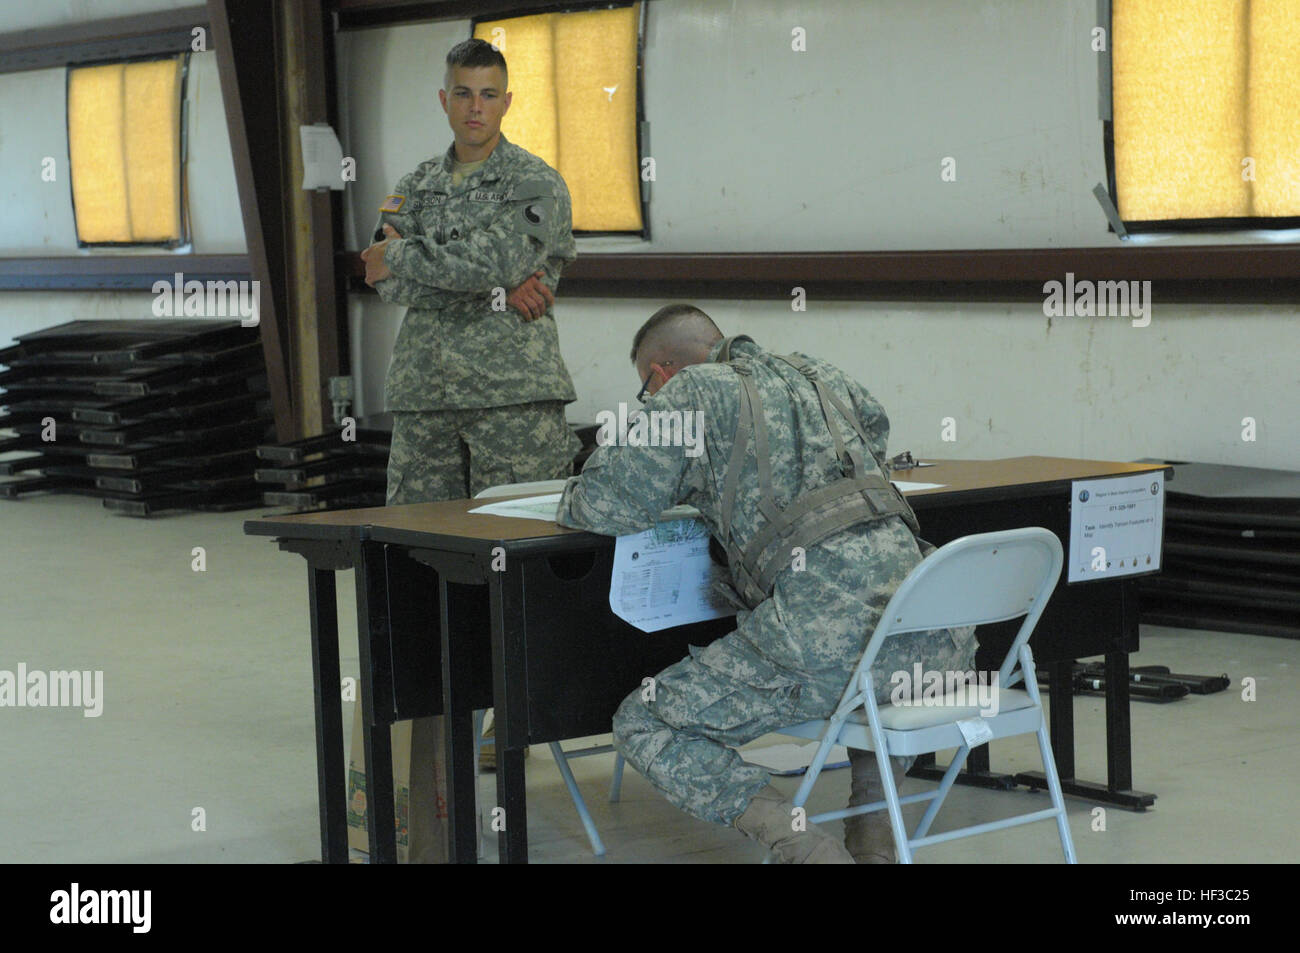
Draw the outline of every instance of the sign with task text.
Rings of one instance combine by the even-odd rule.
[[[1071,522],[1067,577],[1069,583],[1093,581],[1120,576],[1144,574],[1159,571],[1163,535],[1164,471],[1157,471],[1133,476],[1073,481],[1071,495]]]

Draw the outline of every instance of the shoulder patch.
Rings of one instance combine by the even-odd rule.
[[[552,240],[553,222],[556,216],[555,201],[550,195],[545,195],[534,198],[523,199],[516,212],[516,226],[522,234],[531,236],[544,244]]]
[[[379,208],[379,212],[384,213],[394,213],[399,211],[407,198],[401,194],[389,194]]]

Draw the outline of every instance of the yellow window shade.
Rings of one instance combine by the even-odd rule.
[[[1116,187],[1121,218],[1131,221],[1300,215],[1300,78],[1294,66],[1300,56],[1300,6],[1292,0],[1114,0],[1112,13],[1113,124]]]
[[[546,14],[477,23],[474,36],[498,44],[507,60],[512,101],[501,127],[510,140],[536,154],[561,172],[572,196],[574,231],[640,231],[642,226],[636,111],[636,76],[639,3],[628,7],[569,13]]]
[[[555,61],[552,22],[556,15],[546,14],[476,25],[475,36],[497,44],[506,58],[508,70],[508,88],[512,95],[511,105],[502,122],[502,130],[511,141],[533,153],[558,170],[560,153],[557,95],[554,70]]]
[[[1287,217],[1300,215],[1300,66],[1300,5],[1293,0],[1250,0],[1250,35],[1251,60],[1249,92],[1247,154],[1255,159],[1255,179],[1252,184],[1254,216]]]
[[[1241,173],[1245,148],[1246,85],[1245,0],[1120,0],[1112,7],[1115,171],[1120,216],[1127,220],[1144,220],[1248,216],[1249,194]]]
[[[181,241],[180,89],[181,57],[162,60],[71,69],[68,92],[69,150],[78,239],[85,243],[165,243]]]

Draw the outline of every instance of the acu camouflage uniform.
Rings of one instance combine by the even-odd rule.
[[[568,477],[580,443],[566,425],[563,406],[577,397],[560,353],[556,323],[550,312],[530,322],[505,305],[505,294],[541,269],[544,283],[554,291],[564,264],[576,258],[569,193],[561,176],[542,160],[501,136],[489,157],[458,184],[453,184],[454,143],[443,157],[428,160],[400,180],[381,213],[379,225],[390,224],[403,238],[389,242],[384,259],[393,276],[374,285],[383,300],[409,307],[395,341],[385,387],[386,408],[395,414],[389,469],[388,504],[460,498],[493,484]]]
[[[627,697],[613,719],[616,749],[678,807],[703,820],[730,825],[769,782],[768,771],[745,763],[733,748],[773,730],[833,712],[891,595],[922,557],[916,538],[898,515],[839,531],[806,549],[805,569],[783,568],[776,576],[770,596],[749,609],[733,591],[738,629],[656,675],[653,700],[643,701],[641,688]],[[741,408],[741,388],[736,367],[717,362],[721,341],[704,364],[683,367],[646,405],[646,412],[703,412],[704,453],[691,458],[681,446],[601,446],[580,475],[567,483],[556,517],[561,524],[610,535],[630,534],[651,527],[664,509],[681,502],[697,507],[716,539],[720,536],[724,487]],[[743,338],[731,345],[731,362],[749,373],[760,394],[768,432],[774,496],[781,507],[840,476],[835,449],[814,388],[801,373]],[[970,669],[975,647],[972,629],[918,633],[889,640],[872,670],[880,702],[890,698],[890,674],[921,662],[928,670]],[[867,473],[878,473],[886,448],[888,421],[882,407],[861,386],[827,363],[800,355],[855,416],[871,442],[868,454],[849,424],[837,417],[847,447],[862,454]],[[757,459],[752,438],[741,466],[731,519],[733,538],[742,550],[762,527]]]

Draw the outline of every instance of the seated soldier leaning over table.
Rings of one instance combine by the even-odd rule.
[[[702,413],[703,446],[602,445],[565,488],[556,516],[560,524],[615,536],[651,528],[662,511],[680,502],[696,507],[728,557],[737,630],[657,674],[650,702],[637,689],[623,702],[613,721],[615,747],[673,803],[697,818],[734,827],[776,851],[784,862],[894,862],[894,846],[885,811],[846,819],[844,844],[814,825],[795,831],[790,800],[770,785],[767,770],[746,763],[733,749],[775,729],[832,714],[887,603],[921,556],[911,509],[881,475],[889,424],[883,409],[863,387],[829,364],[803,355],[773,356],[744,335],[726,339],[707,315],[690,305],[671,305],[656,312],[635,336],[632,354],[648,411]],[[973,629],[916,633],[890,640],[872,670],[881,702],[890,695],[890,673],[921,663],[930,670],[967,670],[974,660]],[[828,521],[803,518],[762,552],[750,552],[750,543],[806,493],[842,479],[846,487],[855,479],[866,481],[812,517],[831,515]],[[882,797],[875,755],[852,751],[851,807]],[[794,566],[793,547],[804,548],[802,572]],[[902,777],[903,759],[895,759],[895,777]]]

